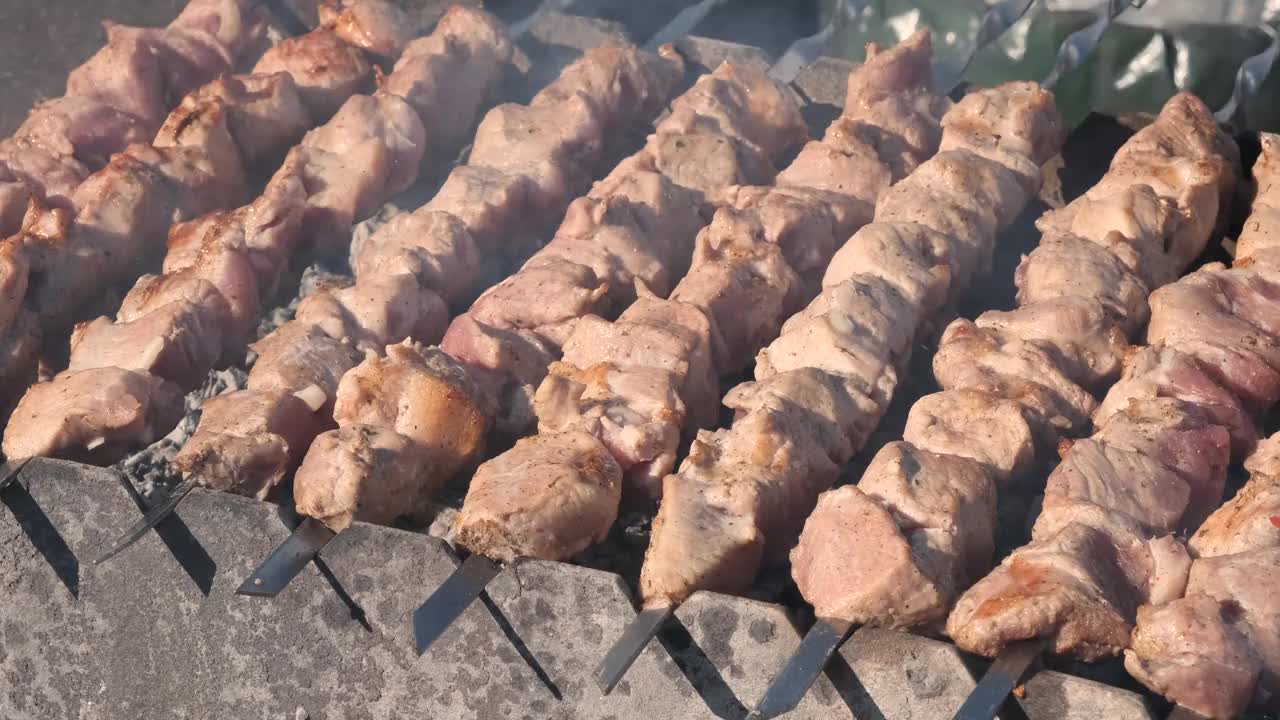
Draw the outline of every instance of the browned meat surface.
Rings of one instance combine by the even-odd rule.
[[[479,459],[492,409],[484,405],[484,397],[465,371],[440,350],[408,342],[388,347],[385,358],[371,356],[341,379],[334,415],[340,429],[321,434],[311,445],[293,481],[300,512],[323,520],[335,530],[342,530],[354,520],[387,524],[402,516],[421,521],[434,495],[452,474]]]
[[[292,76],[285,72],[222,76],[187,95],[176,109],[170,114],[154,139],[157,146],[188,145],[187,137],[201,116],[219,107],[226,107],[228,129],[246,166],[250,168],[278,159],[283,150],[295,144],[313,124],[312,118],[302,102],[298,87]]]
[[[328,120],[348,98],[371,88],[373,79],[370,62],[360,49],[347,43],[333,31],[327,28],[319,28],[304,35],[286,39],[267,51],[253,68],[253,75],[285,73],[292,77],[297,86],[303,102],[312,117],[317,120]]]
[[[1056,346],[1051,341],[1035,339],[1026,340],[990,327],[982,328],[968,320],[958,319],[946,328],[933,361],[934,375],[943,389],[974,389],[999,394],[1000,389],[1019,386],[1031,388],[1049,399],[1049,408],[1023,404],[1034,414],[1037,425],[1048,426],[1069,434],[1078,434],[1086,428],[1097,401],[1083,388],[1071,380],[1059,366]]]
[[[331,31],[345,42],[383,60],[394,60],[417,33],[418,29],[415,18],[394,3],[377,0],[328,0],[319,5],[318,12],[321,27]]]
[[[347,100],[328,123],[307,133],[256,201],[237,209],[203,216],[173,229],[165,275],[143,277],[126,298],[114,322],[104,317],[80,327],[73,338],[72,370],[112,366],[151,373],[187,390],[199,384],[211,367],[244,351],[256,323],[261,301],[270,296],[291,258],[304,242],[322,246],[345,242],[348,226],[415,180],[428,139],[413,105],[389,92],[352,98],[340,83],[329,86],[327,98]],[[240,154],[278,154],[301,133],[289,123],[306,117],[293,85],[307,88],[299,72],[317,69],[314,56],[289,67],[294,74],[257,75],[210,85],[191,97],[163,134],[172,146],[131,148],[128,155],[119,155],[79,191],[100,186],[96,215],[83,211],[69,228],[53,210],[31,220],[25,239],[35,261],[35,299],[66,305],[72,281],[132,265],[145,249],[141,243],[194,213],[184,208],[202,201],[205,208],[225,206],[214,182],[234,179],[216,162],[237,163]],[[315,418],[290,431],[288,452],[272,437],[245,446],[255,427],[271,427],[275,417],[296,415],[301,402],[310,415],[331,413],[340,377],[360,360],[364,349],[380,349],[411,334],[440,337],[447,319],[443,301],[406,274],[380,276],[368,285],[320,293],[299,307],[299,319],[253,345],[258,357],[248,382],[249,394],[236,406],[259,416],[211,418],[191,441],[204,483],[261,495],[300,459],[310,441],[326,424]],[[327,24],[384,54],[398,50],[407,27],[394,6],[360,0],[325,18]],[[509,41],[489,33],[504,45],[487,55],[477,44],[438,43],[435,52],[467,57],[478,75],[458,83],[487,85],[472,101],[474,114],[510,52]],[[448,30],[456,35],[496,27],[488,14],[469,10],[452,13]],[[405,73],[417,73],[435,57],[430,49],[419,50],[416,63],[400,65]],[[276,136],[261,128],[267,119],[274,120]],[[219,450],[220,437],[239,449]],[[237,133],[252,144],[239,148]],[[236,463],[247,463],[241,480]],[[96,177],[118,170],[93,186]]]
[[[59,456],[86,462],[108,464],[154,440],[160,428],[172,428],[182,414],[182,395],[175,386],[157,377],[118,368],[107,367],[59,374],[53,381],[34,385],[19,402],[5,430],[2,447],[6,457]]]
[[[54,327],[66,327],[103,288],[135,276],[137,258],[157,256],[170,225],[215,208],[232,206],[244,195],[246,185],[230,138],[224,136],[229,153],[210,154],[198,148],[135,145],[115,156],[107,166],[86,180],[76,191],[77,217],[62,227],[47,227],[57,223],[44,223],[23,234],[22,240],[32,251],[33,272],[27,298],[28,305]],[[219,122],[217,132],[225,134],[225,123]]]
[[[437,197],[417,212],[397,219],[353,248],[354,286],[320,292],[302,303],[295,319],[255,346],[260,355],[249,380],[250,390],[276,388],[308,393],[321,407],[337,398],[334,416],[345,432],[329,436],[316,467],[340,467],[346,493],[398,493],[424,504],[446,479],[477,458],[495,410],[490,401],[446,355],[414,345],[384,346],[407,338],[429,342],[441,336],[446,299],[456,300],[472,290],[484,259],[531,221],[527,214],[545,209],[559,213],[569,198],[559,196],[584,184],[593,171],[608,132],[635,121],[638,113],[657,113],[674,87],[683,65],[671,54],[651,55],[629,47],[606,47],[589,52],[527,106],[502,106],[489,114],[477,133],[468,165],[454,170]],[[490,92],[512,50],[508,39],[491,16],[456,8],[448,12],[429,41],[412,42],[376,97],[382,103],[393,88],[406,93],[407,106],[424,109],[424,121],[441,113],[442,137],[460,136]],[[414,466],[410,460],[368,461],[367,433],[375,433],[387,451],[427,452],[428,466],[410,477],[379,484],[376,467],[395,473]],[[325,150],[359,156],[369,123],[339,121],[345,108],[326,129]],[[316,192],[350,204],[362,179],[330,163],[323,190],[303,176],[314,207]],[[388,162],[389,184],[415,162]],[[372,355],[353,370],[357,348]],[[317,490],[326,498],[340,491],[328,485]],[[384,132],[387,139],[405,140],[405,132]],[[434,127],[427,124],[426,141],[435,143]],[[337,510],[332,522],[350,521]],[[414,141],[387,147],[411,149]],[[466,433],[455,427],[465,416]],[[390,431],[409,440],[391,438]]]
[[[1004,483],[1023,477],[1032,467],[1036,452],[1036,432],[1025,408],[1020,402],[999,397],[980,390],[966,388],[924,396],[911,406],[903,433],[903,440],[923,450],[973,459],[982,464],[998,482]]]
[[[1153,294],[1151,302],[1157,310],[1147,333],[1151,343],[1162,342],[1198,359],[1215,380],[1255,410],[1268,407],[1280,400],[1280,320],[1275,312],[1280,296],[1280,274],[1264,264],[1229,269],[1217,264],[1204,267],[1180,281]]]
[[[512,58],[514,48],[503,27],[492,15],[469,7],[454,4],[446,11],[431,34],[406,43],[394,68],[381,84],[382,90],[403,98],[414,108],[428,130],[433,156],[451,159],[470,134],[477,111],[491,95]]]
[[[1038,185],[1038,166],[1059,146],[1064,132],[1048,93],[1011,85],[975,94],[950,109],[942,119],[941,145],[949,150],[932,157],[908,152],[920,142],[939,142],[936,119],[922,109],[937,106],[917,94],[901,93],[902,103],[848,101],[857,123],[838,120],[825,141],[836,149],[863,141],[896,182],[876,199],[875,221],[853,234],[822,277],[822,291],[782,325],[779,337],[763,347],[756,358],[755,381],[730,392],[725,401],[738,412],[732,427],[712,435],[719,455],[692,456],[664,486],[715,482],[716,492],[702,491],[702,501],[763,535],[714,538],[714,525],[697,532],[674,517],[700,518],[710,513],[694,492],[682,492],[680,506],[662,503],[642,575],[642,593],[647,603],[682,600],[706,578],[723,576],[723,564],[736,562],[734,591],[741,592],[763,562],[779,562],[802,536],[791,558],[800,588],[828,614],[853,613],[861,620],[906,624],[941,618],[951,598],[989,557],[994,475],[972,460],[910,449],[926,461],[916,482],[925,494],[914,496],[892,477],[913,474],[885,456],[877,467],[883,483],[875,498],[860,490],[845,491],[811,519],[812,532],[801,527],[842,466],[861,446],[891,400],[901,370],[929,315],[957,296],[990,258],[997,231],[1011,223]],[[772,456],[757,447],[792,447],[785,472],[767,464]],[[959,482],[950,505],[922,489]],[[838,566],[850,574],[850,585],[818,579]],[[838,543],[865,541],[883,545],[883,552],[866,553]],[[733,506],[714,499],[731,478]],[[984,551],[968,543],[987,534]],[[764,550],[752,559],[751,546],[764,542]],[[1007,110],[999,114],[988,111],[994,102]],[[856,576],[868,583],[859,597]],[[668,535],[666,525],[687,531]]]
[[[1252,474],[1249,482],[1231,499],[1211,514],[1189,541],[1190,550],[1199,557],[1212,557],[1244,552],[1255,548],[1280,546],[1280,502],[1280,436],[1274,435],[1261,443],[1245,463],[1245,467]]]
[[[1031,333],[1056,354],[1047,356],[1062,371],[1087,383],[1104,380],[1114,362],[1096,363],[1120,346],[1114,327],[1133,340],[1149,315],[1148,346],[1127,359],[1123,376],[1093,413],[1093,437],[1064,444],[1062,461],[1050,475],[1031,540],[959,599],[945,629],[962,648],[985,654],[996,654],[1010,641],[1039,637],[1050,640],[1054,651],[1092,659],[1120,653],[1143,604],[1159,605],[1183,596],[1188,569],[1187,552],[1174,534],[1196,526],[1221,501],[1230,454],[1246,450],[1257,439],[1253,414],[1276,400],[1270,349],[1276,347],[1276,296],[1267,265],[1208,266],[1185,278],[1171,282],[1204,248],[1235,183],[1238,156],[1201,102],[1185,93],[1170,100],[1155,121],[1134,135],[1115,156],[1105,178],[1077,200],[1039,220],[1045,240],[1018,268],[1020,313],[1082,297],[1101,304],[1104,316],[1080,314],[1073,323],[1059,310],[1054,319],[1075,330]],[[1154,686],[1175,678],[1191,698],[1232,692],[1206,674],[1187,673],[1184,641],[1205,642],[1206,658],[1235,643],[1230,627],[1205,624],[1188,636],[1182,629],[1140,633],[1134,638],[1143,653],[1183,653],[1183,660],[1155,660],[1144,669]],[[1158,612],[1176,626],[1202,611],[1190,606]],[[1022,380],[1049,377],[1049,372],[1023,373]]]
[[[398,343],[410,337],[423,342],[436,341],[442,336],[448,321],[448,310],[441,298],[420,285],[410,274],[380,276],[358,284],[335,290],[323,290],[306,298],[298,305],[295,322],[318,327],[328,336],[353,345],[358,349],[378,353],[385,345]]]
[[[149,140],[160,127],[165,115],[188,92],[230,70],[239,56],[257,43],[265,27],[258,10],[247,0],[193,0],[166,28],[137,28],[108,23],[106,46],[69,74],[65,96],[37,105],[12,139],[0,142],[0,238],[15,232],[28,199],[70,206],[74,189],[90,172],[103,168],[110,156],[132,144]]]
[[[1155,343],[1140,350],[1130,357],[1120,380],[1112,386],[1094,414],[1094,425],[1104,425],[1108,419],[1133,402],[1149,398],[1168,397],[1188,402],[1210,416],[1215,424],[1225,427],[1231,435],[1234,457],[1241,458],[1252,452],[1258,440],[1258,431],[1254,420],[1234,394],[1218,385],[1200,361],[1163,343]]]
[[[1230,719],[1250,703],[1260,672],[1261,664],[1244,631],[1229,619],[1230,613],[1213,597],[1196,593],[1163,606],[1143,606],[1137,610],[1137,626],[1125,655],[1125,668],[1149,688],[1206,717]]]
[[[1244,226],[1236,243],[1236,263],[1259,262],[1275,267],[1280,266],[1277,248],[1280,248],[1280,225],[1280,135],[1268,133],[1260,133],[1261,155],[1253,166],[1252,173],[1257,187],[1248,222]]]
[[[1191,549],[1198,557],[1191,566],[1184,596],[1139,608],[1133,640],[1125,653],[1125,666],[1139,681],[1166,697],[1205,716],[1215,718],[1237,717],[1253,702],[1264,708],[1280,690],[1280,635],[1276,631],[1280,615],[1280,497],[1275,482],[1280,473],[1280,435],[1265,439],[1245,464],[1253,476],[1237,496],[1213,513],[1191,540]]]
[[[411,340],[400,344],[388,346],[384,357],[372,356],[344,375],[339,385],[333,417],[340,426],[368,425],[392,429],[426,449],[431,462],[447,477],[478,458],[482,452],[489,418],[493,413],[474,382],[460,366],[437,348],[428,348]]]
[[[793,572],[800,590],[813,605],[819,617],[830,617],[893,627],[909,627],[942,621],[959,591],[989,567],[993,556],[993,524],[996,498],[994,480],[981,464],[963,457],[930,453],[904,442],[887,444],[872,460],[857,487],[847,487],[824,495],[807,521],[792,558]]]
[[[441,345],[451,354],[487,375],[503,407],[528,409],[546,367],[583,317],[595,313],[615,314],[649,292],[665,295],[685,271],[700,220],[699,207],[708,191],[725,189],[720,180],[695,179],[690,175],[710,166],[703,162],[676,160],[673,154],[711,152],[727,167],[723,183],[756,179],[742,173],[740,158],[776,155],[792,144],[804,128],[793,96],[760,73],[725,65],[672,103],[673,112],[661,122],[645,148],[623,162],[584,199],[576,201],[551,242],[526,263],[523,269],[484,294],[467,314],[455,320]],[[539,348],[541,369],[530,363],[528,375],[519,378],[502,360],[521,353],[526,344]],[[528,412],[509,414],[503,428],[515,434],[526,431],[533,419]],[[772,116],[747,117],[768,111]]]
[[[252,388],[209,398],[204,404],[198,433],[191,437],[171,462],[184,475],[195,474],[203,485],[214,489],[264,499],[301,459],[311,438],[331,424],[319,409],[309,391],[294,393],[278,389],[266,390]]]
[[[321,433],[313,442],[294,476],[294,494],[296,510],[306,516],[317,518],[336,531],[345,530],[354,520],[388,525],[401,518],[422,522],[428,510],[428,500],[439,489],[432,479],[444,477],[436,473],[423,449],[408,438],[390,429],[367,425],[357,424]]]
[[[518,441],[511,450],[481,465],[476,471],[456,526],[456,542],[469,550],[500,561],[510,561],[518,557],[559,559],[571,557],[604,538],[615,520],[622,487],[621,470],[608,451],[594,437],[580,431],[553,435],[539,435]]]

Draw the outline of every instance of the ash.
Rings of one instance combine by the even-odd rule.
[[[239,366],[222,370],[213,370],[201,387],[186,395],[184,407],[185,413],[178,425],[167,435],[151,445],[117,463],[114,468],[125,476],[143,496],[150,496],[158,487],[168,490],[182,480],[181,476],[171,468],[170,462],[197,427],[202,406],[207,399],[223,393],[243,389],[247,380],[247,370]]]

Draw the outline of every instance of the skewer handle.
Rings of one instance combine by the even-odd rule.
[[[1215,113],[1216,120],[1227,125],[1232,122],[1244,103],[1249,99],[1256,96],[1280,54],[1280,34],[1268,25],[1262,24],[1258,28],[1269,37],[1270,43],[1264,51],[1247,59],[1237,72],[1233,92],[1227,103]]]
[[[0,466],[0,491],[2,491],[15,481],[23,468],[32,458],[25,458],[17,460],[8,460]]]
[[[1104,0],[1092,11],[1098,18],[1088,26],[1069,35],[1059,48],[1054,68],[1041,84],[1047,88],[1051,88],[1067,73],[1079,66],[1097,47],[1106,31],[1117,16],[1130,6],[1141,7],[1146,0],[1135,2],[1131,0]]]
[[[828,45],[832,37],[844,29],[850,20],[861,15],[867,4],[867,0],[836,0],[831,19],[821,30],[813,35],[796,40],[772,66],[769,73],[774,79],[784,83],[791,83],[804,68],[816,62]]]
[[[308,517],[302,521],[280,545],[268,556],[248,579],[236,590],[236,594],[261,597],[275,597],[302,571],[337,534],[318,520]]]
[[[978,31],[968,52],[958,66],[939,66],[935,75],[935,86],[942,94],[946,94],[959,85],[965,73],[978,53],[998,39],[1021,18],[1025,15],[1035,0],[1004,0],[990,7],[982,17]]]
[[[646,50],[654,51],[665,44],[673,42],[688,34],[701,23],[710,12],[727,0],[703,0],[682,10],[670,21],[651,36],[644,46]]]
[[[535,10],[527,17],[510,25],[509,30],[509,35],[513,40],[523,36],[547,14],[555,12],[562,12],[571,4],[573,0],[543,0]]]
[[[806,634],[796,652],[792,654],[784,668],[770,683],[763,697],[749,716],[747,720],[763,720],[776,717],[792,710],[798,705],[850,631],[853,624],[844,620],[819,618]]]
[[[133,525],[123,533],[109,549],[93,561],[93,565],[100,565],[129,547],[171,515],[185,498],[199,483],[198,476],[192,473],[174,488],[163,502],[151,508]]]

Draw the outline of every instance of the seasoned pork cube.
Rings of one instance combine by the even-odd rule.
[[[115,462],[127,453],[152,443],[175,426],[183,410],[182,394],[175,386],[156,376],[109,367],[60,374],[52,381],[31,386],[16,407],[4,434],[3,451],[7,458],[58,457],[102,464]]]
[[[434,472],[447,478],[480,457],[492,410],[467,372],[444,352],[411,341],[387,347],[385,356],[371,355],[344,376],[339,386],[333,417],[340,426],[369,425],[395,430],[426,450]]]
[[[263,390],[248,389],[215,396],[204,403],[199,427],[172,460],[173,467],[185,475],[195,475],[204,487],[264,499],[277,487],[302,458],[311,439],[332,422],[318,411],[320,407],[311,391],[295,393],[277,389]]]
[[[1020,403],[978,390],[964,388],[949,390],[924,396],[911,406],[903,433],[904,440],[923,450],[969,458],[979,462],[1001,483],[1021,478],[1030,470],[1035,460],[1036,440],[1032,425]]]
[[[359,49],[345,42],[332,30],[320,28],[301,36],[286,39],[268,50],[253,68],[253,75],[284,72],[294,79],[306,107],[314,120],[328,120],[348,98],[369,88],[373,80],[370,62]]]
[[[390,429],[362,424],[355,424],[320,434],[312,443],[294,477],[294,498],[299,513],[322,521],[333,530],[342,531],[355,521],[388,525],[400,518],[421,521],[427,513],[431,499],[447,478],[433,468],[428,452],[412,440]]]
[[[550,560],[566,560],[605,538],[617,515],[622,483],[621,469],[606,448],[597,439],[580,431],[549,435],[539,435],[519,440],[511,450],[481,465],[476,471],[456,525],[456,542],[469,550],[499,561],[510,561],[522,556]]]

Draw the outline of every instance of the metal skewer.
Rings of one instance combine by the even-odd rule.
[[[646,50],[653,51],[665,44],[673,42],[689,34],[717,7],[727,0],[702,0],[682,10],[671,20],[651,36],[644,46]]]
[[[1170,712],[1168,716],[1166,716],[1166,720],[1209,720],[1206,717],[1191,709],[1181,705],[1176,705]]]
[[[958,711],[952,720],[991,720],[1033,662],[1047,649],[1048,641],[1041,638],[1014,643],[1000,653]]]
[[[759,704],[749,717],[755,720],[776,717],[796,707],[853,625],[842,619],[819,618],[779,674],[772,680]],[[1036,640],[1012,646],[999,656],[967,700],[956,720],[991,719],[1026,668],[1040,655],[1045,646],[1045,641]],[[1085,28],[1070,35],[1060,48],[1053,70],[1041,85],[1050,89],[1068,72],[1077,67],[1096,49],[1106,29],[1118,14],[1131,5],[1125,0],[1105,0],[1096,10],[1100,17]],[[977,35],[988,45],[1000,36],[987,28],[1007,29],[1030,7],[1024,0],[1007,0],[987,11]],[[984,45],[976,41],[962,67],[967,67],[972,58]],[[960,75],[950,76],[949,82],[960,83],[963,68]],[[991,714],[983,714],[989,706]]]
[[[473,554],[415,611],[415,635],[419,654],[425,651],[463,611],[479,596],[490,581],[500,573],[501,565]],[[769,76],[780,82],[789,83],[809,64],[817,60],[832,36],[864,7],[864,0],[838,0],[833,17],[817,34],[796,40],[769,70]],[[599,683],[607,693],[675,609],[669,607],[643,611],[625,631],[622,640],[631,639],[610,651],[610,656],[616,659],[617,665],[601,666]],[[695,9],[709,11],[719,0],[705,0],[697,6],[684,10],[691,14],[684,17],[679,16],[658,33],[663,34],[679,22],[682,27]],[[611,684],[605,679],[605,670],[611,676],[617,674]]]
[[[128,529],[101,555],[92,561],[92,565],[98,565],[112,558],[133,544],[149,531],[157,526],[173,513],[178,506],[199,483],[198,477],[194,474],[187,477],[173,489],[165,500],[149,510],[133,525]]]
[[[758,706],[748,715],[748,720],[759,720],[776,717],[795,708],[809,688],[823,670],[832,656],[853,628],[853,623],[845,620],[818,618],[802,640],[799,648],[791,656],[781,672],[772,680]]]
[[[20,472],[31,459],[31,457],[17,460],[8,460],[0,466],[0,492],[2,492],[14,482],[15,482]]]
[[[774,680],[753,717],[772,717],[795,707],[853,625],[842,620],[819,618],[780,675]],[[673,604],[642,609],[610,649],[596,670],[597,683],[605,694],[611,692],[646,646],[660,631],[665,621],[675,613]],[[934,78],[945,78],[937,86],[944,95],[959,84],[964,73],[977,53],[995,41],[1027,12],[1035,0],[1006,0],[988,9],[984,15],[972,46],[964,59],[957,64],[936,69]],[[790,71],[797,58],[807,58],[806,65],[816,60],[820,49],[815,52],[813,38],[823,37],[823,44],[852,18],[857,17],[866,7],[864,0],[839,3],[828,26],[817,35],[798,41],[774,67],[774,72],[785,64],[793,79],[800,70]]]

